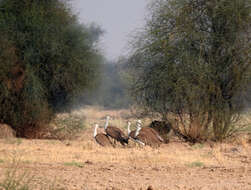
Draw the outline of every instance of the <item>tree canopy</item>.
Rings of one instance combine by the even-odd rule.
[[[56,0],[1,0],[0,3],[0,121],[11,125],[16,129],[22,131],[25,127],[38,125],[39,123],[48,122],[53,115],[69,105],[75,97],[81,93],[86,89],[91,88],[95,82],[99,73],[99,63],[101,59],[101,55],[96,45],[102,32],[100,28],[94,25],[88,25],[80,24],[76,15],[73,14],[71,9],[67,2]]]
[[[234,123],[237,119],[243,107],[243,102],[247,85],[250,84],[250,57],[251,53],[250,44],[251,31],[250,24],[251,0],[214,0],[210,1],[204,0],[159,0],[153,2],[150,7],[150,15],[144,30],[137,36],[133,44],[132,53],[129,60],[130,73],[133,80],[131,88],[131,93],[137,103],[143,107],[148,111],[160,113],[164,118],[168,119],[168,114],[174,116],[176,123],[173,127],[177,133],[191,141],[201,140],[208,137],[210,132],[214,131],[214,139],[221,139],[235,132]]]

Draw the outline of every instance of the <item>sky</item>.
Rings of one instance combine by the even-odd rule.
[[[116,60],[119,56],[126,55],[126,51],[128,50],[128,42],[133,33],[139,28],[143,27],[146,13],[146,7],[148,0],[72,0],[71,2],[74,12],[78,14],[80,22],[86,24],[94,22],[100,26],[105,32],[101,40],[100,46],[103,52],[108,60]]]

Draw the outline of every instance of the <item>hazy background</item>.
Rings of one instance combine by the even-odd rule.
[[[85,23],[91,23],[93,22],[99,25],[105,32],[105,33],[101,41],[101,47],[105,55],[108,60],[115,60],[121,55],[126,54],[128,40],[130,35],[138,28],[143,27],[146,13],[146,7],[148,0],[72,0],[71,2],[73,9],[79,16],[80,22]]]

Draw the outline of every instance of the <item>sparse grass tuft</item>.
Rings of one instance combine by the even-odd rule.
[[[71,162],[67,162],[63,164],[66,166],[72,166],[76,167],[83,168],[84,164],[79,162],[73,161]]]
[[[36,176],[31,175],[31,173],[26,170],[24,171],[22,167],[21,167],[23,163],[30,164],[32,163],[29,161],[23,161],[18,155],[14,154],[8,159],[12,159],[6,162],[6,163],[8,167],[6,168],[8,168],[3,177],[4,177],[0,182],[0,190],[26,190],[37,189],[36,186],[38,184],[34,184],[33,182],[38,180],[39,179],[40,180],[42,185],[41,185],[39,189],[44,190],[48,190],[46,189],[53,190],[63,190],[67,189],[65,188],[60,184],[56,178],[53,180],[49,180],[36,178]],[[0,161],[4,162],[4,161],[0,159]]]
[[[22,170],[21,174],[18,168],[19,164],[20,163],[15,160],[14,159],[12,165],[11,163],[11,168],[7,170],[6,175],[5,173],[5,178],[0,183],[0,190],[27,190],[31,189],[31,183],[30,183],[32,178],[29,176],[27,172],[23,172]]]
[[[199,161],[195,161],[195,162],[190,163],[189,162],[188,167],[192,167],[190,168],[195,167],[203,167],[204,165],[204,163]]]

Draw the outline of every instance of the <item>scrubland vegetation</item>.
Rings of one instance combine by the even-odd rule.
[[[207,139],[221,140],[232,135],[236,128],[236,123],[239,119],[240,114],[245,106],[251,76],[250,67],[251,63],[250,58],[250,1],[241,0],[227,1],[223,0],[219,1],[197,1],[193,0],[185,1],[176,0],[164,1],[160,0],[152,3],[150,7],[150,15],[147,23],[145,29],[136,36],[134,41],[132,54],[128,61],[128,68],[132,78],[131,93],[138,104],[145,108],[146,112],[156,112],[162,115],[164,119],[168,120],[170,115],[175,117],[177,122],[173,127],[178,133],[189,141],[194,142],[203,141]]]
[[[35,130],[43,125],[48,123],[59,111],[67,109],[82,92],[96,84],[99,67],[102,57],[95,45],[103,31],[94,25],[89,25],[80,24],[75,14],[74,15],[66,2],[57,0],[44,1],[32,0],[5,0],[0,2],[0,92],[0,122],[11,125],[16,131],[18,136],[26,136],[26,130]]]
[[[0,6],[1,43],[0,60],[0,89],[0,121],[9,125],[15,130],[17,136],[34,138],[40,135],[31,135],[31,131],[38,131],[45,127],[55,118],[55,114],[86,105],[104,106],[106,108],[128,108],[133,105],[143,112],[137,116],[148,115],[160,115],[162,119],[173,123],[172,127],[177,135],[190,142],[202,142],[208,140],[220,141],[234,134],[240,128],[236,125],[245,106],[248,101],[250,78],[250,1],[232,1],[227,4],[225,0],[217,1],[181,1],[177,0],[152,2],[149,6],[149,16],[145,28],[132,39],[132,46],[130,56],[119,59],[118,63],[107,62],[102,56],[97,46],[102,30],[94,24],[90,25],[80,24],[78,20],[67,3],[62,1],[42,1],[30,0],[14,1],[2,0]]]
[[[111,124],[123,129],[126,125],[127,120],[131,121],[134,129],[136,118],[127,110],[106,110],[96,107],[89,107],[67,114],[59,114],[58,118],[67,118],[68,128],[74,128],[77,120],[83,118],[89,118],[84,121],[84,128],[72,137],[59,140],[31,140],[16,138],[8,138],[0,140],[0,183],[6,186],[6,182],[16,184],[16,189],[21,189],[24,185],[31,189],[110,189],[114,188],[119,189],[146,189],[150,185],[155,189],[163,190],[166,189],[199,189],[203,187],[205,189],[250,189],[251,170],[250,166],[251,160],[250,150],[251,146],[251,130],[238,135],[234,138],[229,138],[221,143],[212,142],[204,143],[189,144],[177,138],[174,133],[169,134],[170,143],[161,145],[160,148],[143,147],[138,145],[131,140],[126,148],[119,145],[114,148],[105,148],[98,145],[93,138],[93,124],[98,123],[103,127],[105,123],[105,116],[108,115],[112,116]],[[244,123],[250,122],[251,117],[250,113],[246,113]],[[146,125],[152,120],[146,117],[142,122]],[[57,123],[58,127],[61,128],[66,125],[61,123]],[[67,129],[65,137],[70,137]],[[98,132],[104,132],[100,128]]]
[[[251,124],[250,97],[251,71],[250,48],[251,0],[218,0],[207,1],[187,0],[152,1],[149,5],[149,16],[145,27],[132,38],[132,45],[130,54],[116,62],[105,61],[97,45],[99,38],[103,32],[101,28],[95,25],[80,24],[77,17],[72,11],[67,1],[53,0],[42,1],[34,0],[0,0],[0,190],[62,189],[146,189],[151,186],[155,189],[251,189]],[[132,141],[125,147],[118,145],[114,148],[102,148],[93,140],[93,127],[95,122],[104,127],[106,115],[111,115],[111,124],[125,131],[128,121],[132,121],[134,130],[136,120],[141,119],[146,127],[153,119],[168,121],[173,129],[168,136],[170,142],[157,148],[143,147]],[[97,129],[102,133],[104,129]]]

